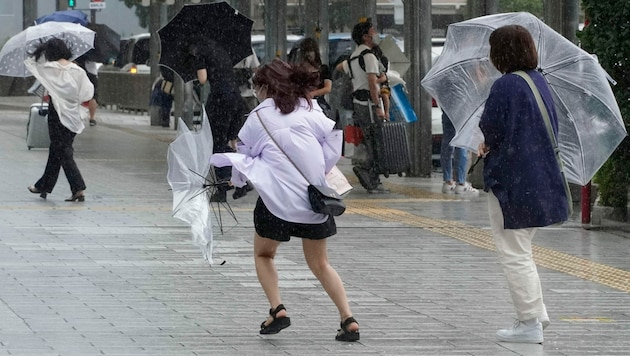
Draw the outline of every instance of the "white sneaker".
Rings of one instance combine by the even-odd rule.
[[[463,185],[457,184],[455,188],[455,193],[458,194],[475,194],[479,192],[476,188],[472,187],[470,183],[466,181]]]
[[[449,194],[454,193],[456,188],[456,184],[454,183],[452,183],[444,182],[442,188],[442,193]]]
[[[535,319],[528,321],[523,321],[517,320],[512,328],[499,330],[496,334],[498,340],[503,342],[524,343],[539,344],[544,342],[542,323]]]

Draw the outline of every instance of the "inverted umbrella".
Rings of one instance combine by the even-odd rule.
[[[32,75],[26,68],[24,61],[35,50],[36,46],[52,38],[58,38],[63,40],[67,44],[73,55],[72,59],[76,58],[93,48],[94,36],[95,32],[79,24],[64,22],[46,22],[38,25],[31,26],[10,38],[5,44],[0,51],[0,75],[16,77],[27,77]]]
[[[627,134],[619,109],[608,80],[609,76],[593,56],[578,47],[529,13],[521,12],[485,16],[449,25],[444,50],[422,81],[422,85],[435,99],[454,124],[457,133],[451,144],[474,151],[484,139],[478,124],[493,82],[501,76],[489,60],[489,36],[498,27],[516,24],[525,27],[531,34],[537,47],[539,68],[551,89],[559,122],[558,143],[567,178],[571,182],[582,185],[586,185]]]
[[[204,257],[211,265],[214,248],[211,209],[218,221],[221,232],[223,227],[222,223],[221,206],[225,207],[230,215],[235,219],[234,213],[227,203],[219,203],[215,206],[209,202],[209,197],[216,191],[217,183],[210,169],[210,160],[213,144],[211,129],[204,109],[202,107],[203,115],[203,123],[199,131],[190,131],[185,123],[180,118],[178,133],[175,140],[169,145],[167,156],[168,170],[167,179],[173,193],[173,216],[189,224],[191,228],[193,244],[201,248]]]
[[[67,10],[57,11],[52,13],[41,17],[35,20],[35,24],[41,24],[47,22],[63,22],[76,23],[85,26],[88,24],[88,19],[87,14],[79,10],[69,9],[71,10]]]
[[[252,53],[251,38],[252,20],[241,14],[226,2],[202,4],[187,4],[164,26],[158,30],[161,46],[160,64],[164,65],[174,70],[186,82],[196,78],[196,72],[190,61],[190,49],[192,45],[203,45],[211,40],[227,52],[233,66]]]

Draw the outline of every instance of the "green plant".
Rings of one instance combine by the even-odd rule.
[[[543,13],[543,0],[498,0],[498,12],[518,12],[522,11],[529,12],[538,17],[542,17]]]
[[[577,35],[584,49],[597,55],[602,67],[618,82],[612,88],[620,108],[621,114],[625,121],[626,130],[629,130],[630,112],[630,21],[630,3],[626,0],[611,0],[607,1],[595,0],[582,0],[582,5],[589,24]],[[602,205],[625,209],[628,204],[628,187],[630,183],[630,140],[626,137],[595,177],[595,182],[599,184],[600,196]]]

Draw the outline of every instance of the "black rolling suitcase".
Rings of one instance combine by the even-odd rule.
[[[391,174],[398,174],[400,177],[404,173],[408,172],[410,168],[410,159],[409,148],[406,129],[407,123],[403,121],[393,122],[385,122],[377,128],[376,139],[377,143],[376,160],[378,173],[387,177]]]

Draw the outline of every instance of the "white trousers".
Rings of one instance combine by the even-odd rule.
[[[518,229],[504,229],[504,221],[502,211],[498,201],[491,191],[488,195],[488,206],[490,223],[498,257],[507,280],[509,289],[518,319],[523,321],[547,315],[543,301],[541,284],[532,253],[532,240],[537,230],[536,228]]]

